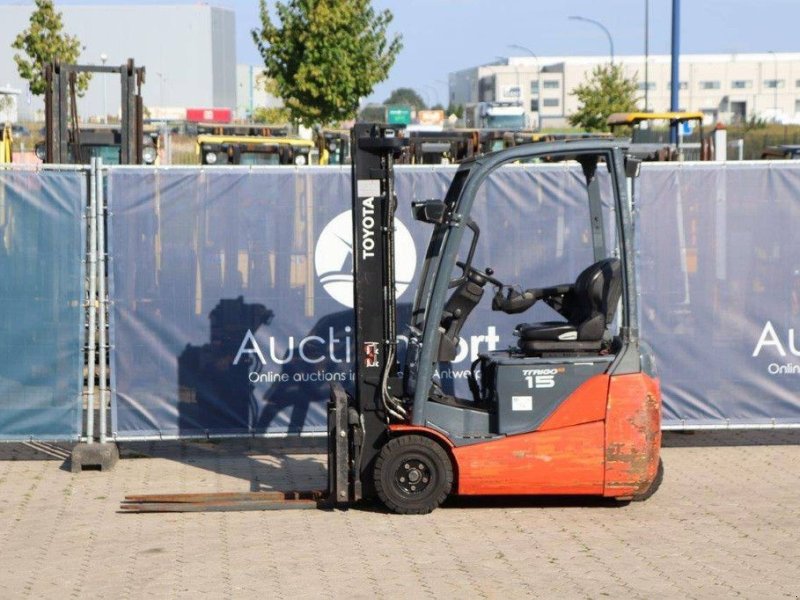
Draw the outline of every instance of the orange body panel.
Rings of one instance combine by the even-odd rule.
[[[395,424],[388,426],[392,435],[416,433],[438,440],[452,457],[457,484],[456,493],[463,495],[533,495],[586,494],[626,497],[647,489],[656,474],[661,437],[660,426],[661,403],[658,381],[643,374],[611,376],[603,374],[590,378],[570,395],[544,422],[538,430],[458,447],[443,433],[428,427]]]
[[[609,379],[609,375],[601,374],[592,377],[579,386],[540,426],[538,431],[542,431],[556,429],[584,423],[603,420],[606,414]]]
[[[605,447],[606,451],[605,496],[627,497],[646,490],[655,477],[658,467],[661,438],[661,399],[658,381],[642,373],[612,377],[609,388]]]
[[[457,464],[458,476],[457,493],[465,495],[603,494],[604,469],[604,425],[602,421],[555,430],[513,435],[488,442],[453,448],[452,453]]]

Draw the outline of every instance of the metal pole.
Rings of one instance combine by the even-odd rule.
[[[649,0],[645,0],[645,38],[644,42],[645,62],[644,68],[645,76],[645,104],[644,109],[647,113],[649,109]]]
[[[254,67],[251,65],[249,68],[249,99],[248,116],[248,120],[253,121],[254,101],[253,95],[254,93]]]
[[[607,36],[610,48],[610,62],[613,66],[614,62],[614,46],[612,37],[609,31],[603,24],[598,21],[584,17],[580,16],[569,16],[568,18],[571,20],[584,21],[595,25],[601,29],[605,34]]]
[[[433,91],[433,96],[436,100],[436,104],[441,104],[439,94],[438,96],[438,91],[434,86],[427,84],[423,84],[423,87]]]
[[[97,291],[97,192],[96,178],[97,159],[92,157],[90,165],[90,192],[88,216],[88,231],[89,243],[87,259],[87,272],[89,280],[89,286],[87,302],[88,312],[87,361],[87,409],[86,432],[87,444],[94,443],[94,418],[96,343]]]
[[[674,112],[679,110],[679,67],[680,45],[680,0],[672,0],[672,30],[671,69],[671,79],[670,110]],[[671,125],[670,132],[670,140],[673,145],[677,145],[678,141],[678,124],[676,122]]]
[[[511,44],[509,48],[519,49],[525,51],[536,60],[537,100],[537,130],[541,130],[541,106],[540,104],[542,95],[541,88],[541,73],[538,55],[528,48],[524,46],[516,44]]]
[[[103,186],[102,158],[96,158],[94,177],[96,189],[96,212],[97,246],[98,250],[97,259],[97,285],[99,317],[98,321],[99,379],[99,417],[100,421],[99,436],[100,443],[105,443],[107,439],[107,405],[109,397],[107,360],[108,356],[107,329],[106,259],[105,224],[106,207]]]
[[[106,73],[102,73],[103,83],[103,123],[108,123],[107,102],[107,94],[106,83],[107,77]],[[103,66],[105,66],[108,57],[104,52],[100,56],[101,61]]]

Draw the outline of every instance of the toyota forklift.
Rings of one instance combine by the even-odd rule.
[[[586,140],[522,145],[464,161],[457,170],[445,198],[411,203],[415,218],[433,227],[414,303],[403,365],[398,360],[394,262],[394,222],[397,205],[392,169],[406,142],[389,125],[357,124],[352,131],[353,164],[352,174],[355,335],[356,361],[352,396],[338,382],[332,383],[328,410],[329,456],[329,502],[342,506],[377,496],[393,513],[428,514],[451,495],[580,495],[608,497],[624,501],[644,499],[656,491],[664,471],[659,458],[661,398],[652,350],[639,338],[631,210],[627,179],[638,176],[639,165],[615,140]],[[503,283],[490,267],[472,262],[482,227],[469,216],[481,183],[504,165],[530,161],[569,162],[579,166],[586,193],[594,258],[571,283],[545,281],[526,290]],[[489,287],[492,310],[520,315],[540,301],[560,314],[560,320],[520,323],[514,332],[519,342],[512,348],[482,353],[473,365],[468,394],[461,397],[444,391],[437,374],[437,365],[455,360],[462,328]],[[609,245],[599,179],[602,168],[610,174],[615,238]]]
[[[652,350],[639,338],[631,212],[628,189],[641,164],[613,139],[529,143],[462,161],[443,200],[412,202],[413,215],[432,229],[411,314],[404,357],[398,345],[394,231],[395,215],[394,164],[409,143],[390,125],[356,124],[351,133],[352,177],[355,378],[351,394],[338,381],[331,384],[328,406],[328,491],[269,491],[240,493],[128,496],[121,508],[129,512],[256,510],[347,507],[362,500],[379,499],[394,513],[423,514],[436,509],[449,495],[581,495],[613,498],[622,501],[646,499],[657,490],[664,472],[659,457],[661,396]],[[492,173],[507,165],[529,162],[570,163],[581,174],[588,219],[580,239],[592,257],[572,282],[545,281],[531,288],[505,284],[490,267],[474,263],[482,227],[470,216],[480,187]],[[560,315],[558,320],[523,322],[515,327],[515,346],[481,353],[472,365],[466,393],[444,389],[438,367],[456,359],[462,329],[489,287],[492,311],[519,316],[541,302]]]

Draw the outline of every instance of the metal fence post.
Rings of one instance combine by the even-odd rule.
[[[108,373],[107,312],[106,263],[105,219],[107,213],[105,201],[103,163],[101,158],[96,158],[94,177],[96,193],[97,265],[98,323],[99,400],[99,440],[101,444],[106,443],[107,427],[107,405],[109,400]]]
[[[87,257],[88,291],[87,304],[88,312],[87,353],[87,408],[86,431],[86,441],[88,445],[94,442],[94,417],[96,346],[97,289],[97,181],[96,177],[97,167],[97,159],[92,157],[90,167],[90,189],[88,213],[88,230],[89,236]]]

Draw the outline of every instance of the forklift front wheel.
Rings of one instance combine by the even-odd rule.
[[[375,464],[374,478],[377,493],[382,502],[392,511],[399,514],[427,514],[440,505],[450,493],[453,482],[453,469],[450,458],[440,445],[427,437],[416,435],[403,435],[387,442],[381,450]]]

